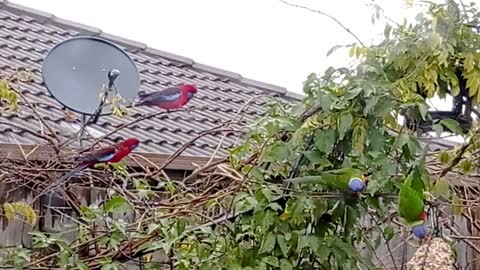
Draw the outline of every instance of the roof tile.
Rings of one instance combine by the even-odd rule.
[[[139,42],[128,39],[111,34],[106,33],[102,33],[102,37],[110,40],[116,43],[126,47],[134,52],[140,51],[146,49],[147,45],[144,43]]]
[[[287,91],[286,88],[270,84],[247,78],[243,78],[242,81],[243,83],[250,84],[254,85],[258,87],[267,89],[275,91],[281,94],[286,94]]]
[[[242,76],[240,74],[229,71],[214,67],[198,63],[194,63],[193,66],[193,68],[199,69],[203,71],[205,71],[216,74],[221,76],[225,76],[233,79],[240,80],[242,79]]]
[[[16,10],[20,9],[29,16],[37,20],[37,21],[42,23],[47,21],[55,17],[53,14],[35,9],[19,5],[9,1],[5,0],[2,0],[2,4],[6,5],[6,9],[9,10],[11,9]]]
[[[78,32],[79,33],[86,35],[98,35],[102,33],[100,29],[82,24],[74,22],[64,19],[55,17],[52,22],[52,24],[60,27],[64,27],[66,26]]]
[[[145,51],[146,54],[151,55],[154,57],[156,57],[160,56],[171,60],[180,62],[184,63],[188,65],[193,65],[194,62],[193,59],[192,59],[174,54],[163,51],[156,49],[148,47]]]

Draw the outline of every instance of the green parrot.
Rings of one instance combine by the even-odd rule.
[[[291,182],[297,184],[320,184],[332,189],[335,189],[342,192],[350,191],[355,194],[362,191],[365,188],[366,180],[365,174],[361,170],[350,167],[340,169],[325,171],[321,172],[320,175],[299,177],[286,180],[287,182]]]
[[[417,237],[421,239],[425,237],[426,233],[424,225],[424,222],[426,215],[424,210],[425,206],[424,202],[425,198],[423,187],[423,182],[421,186],[420,183],[423,180],[418,178],[418,174],[414,173],[407,177],[400,190],[399,194],[398,211],[400,216],[409,227]]]

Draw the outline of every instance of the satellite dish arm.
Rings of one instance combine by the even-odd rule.
[[[104,93],[100,101],[100,103],[96,110],[92,116],[87,123],[91,121],[91,123],[96,123],[98,120],[101,112],[104,106],[105,101],[108,96],[108,93],[114,90],[114,82],[116,78],[120,75],[120,71],[118,69],[114,69],[110,71],[109,71],[107,75],[108,77],[108,87],[106,91]]]

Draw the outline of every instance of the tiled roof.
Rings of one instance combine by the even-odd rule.
[[[142,143],[138,151],[147,153],[170,154],[202,131],[217,126],[223,121],[231,119],[245,102],[256,95],[276,96],[288,100],[298,100],[302,96],[289,92],[284,88],[244,78],[238,74],[197,63],[191,59],[150,48],[145,44],[104,33],[96,28],[71,22],[41,11],[35,10],[6,1],[0,1],[0,69],[1,75],[11,74],[17,68],[27,68],[33,72],[33,82],[20,83],[20,88],[27,99],[36,105],[43,119],[55,128],[65,132],[73,133],[72,123],[67,120],[60,104],[51,97],[42,82],[41,69],[43,60],[49,50],[56,44],[68,38],[81,35],[90,35],[105,38],[125,49],[136,64],[141,78],[141,90],[148,91],[161,89],[181,83],[191,83],[197,85],[199,92],[188,105],[197,109],[189,113],[183,112],[164,114],[153,119],[142,121],[111,136],[112,141],[127,137],[138,137]],[[41,144],[45,141],[19,128],[8,124],[13,124],[40,134],[44,128],[28,108],[23,107],[17,114],[1,114],[0,119],[0,143]],[[141,107],[134,110],[130,118],[101,117],[97,124],[90,126],[96,131],[105,134],[126,123],[157,110],[151,108]],[[205,136],[197,141],[183,153],[187,156],[206,157],[214,151],[221,137],[217,134]],[[267,98],[255,100],[247,109],[244,119],[248,122],[263,114]],[[226,145],[233,144],[235,137],[230,136],[225,139]]]

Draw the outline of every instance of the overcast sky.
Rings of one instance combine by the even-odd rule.
[[[277,0],[138,0],[134,1],[94,0],[69,1],[61,0],[13,0],[13,2],[52,13],[58,17],[100,28],[105,32],[146,43],[150,47],[191,58],[198,62],[238,73],[246,77],[285,87],[290,91],[302,92],[302,83],[310,72],[320,73],[331,65],[348,65],[348,56],[346,51],[339,51],[327,58],[326,53],[335,44],[348,44],[356,41],[352,37],[330,19],[321,15],[287,5]],[[367,6],[372,0],[285,0],[293,3],[324,11],[339,19],[366,43],[383,32],[383,26],[375,26],[371,24],[372,8]],[[384,8],[387,15],[398,21],[417,12],[418,8],[407,8],[404,0],[374,0]]]

